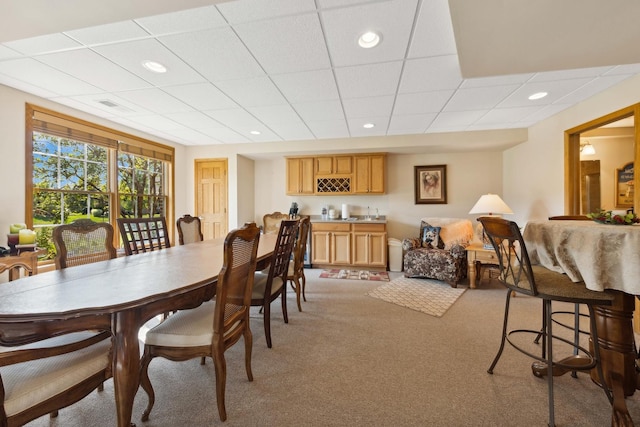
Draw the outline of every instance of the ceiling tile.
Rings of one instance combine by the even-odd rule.
[[[270,124],[270,128],[283,139],[288,141],[295,140],[304,140],[315,139],[314,135],[313,135],[309,129],[303,122],[299,121],[294,123],[276,123]]]
[[[412,58],[436,56],[447,55],[453,55],[457,54],[454,34],[450,16],[448,2],[439,0],[423,0],[420,7],[415,30],[413,35],[408,57]]]
[[[266,72],[271,74],[316,70],[330,67],[329,59],[325,45],[322,30],[316,13],[312,14],[292,16],[263,21],[253,22],[249,24],[239,25],[235,27],[236,32],[258,61]]]
[[[265,125],[245,110],[241,109],[230,109],[226,110],[206,111],[205,113],[219,122],[231,128],[242,135],[249,137],[249,132],[253,130],[261,131],[266,130]]]
[[[168,94],[158,89],[155,88],[151,89],[146,89],[123,92],[119,92],[118,96],[150,111],[160,114],[194,111],[191,107],[185,104]]]
[[[355,118],[351,119],[347,119],[350,133],[352,137],[381,136],[385,136],[390,119],[387,115],[386,117],[372,117],[369,119]],[[372,128],[364,128],[363,125],[368,123],[373,123],[376,125]]]
[[[68,96],[86,93],[100,93],[100,89],[39,62],[32,59],[20,59],[0,62],[0,73],[16,79],[42,88],[59,95]]]
[[[153,113],[139,106],[112,93],[97,93],[99,94],[73,96],[72,99],[84,103],[93,107],[94,108],[104,111],[108,114],[114,114],[123,117],[146,115],[150,115]]]
[[[501,86],[517,84],[522,84],[530,80],[536,74],[532,73],[522,74],[502,76],[485,77],[465,79],[459,88],[466,88],[496,86]]]
[[[394,115],[391,119],[387,133],[389,135],[412,134],[419,134],[424,132],[436,117],[436,113],[430,113],[428,114],[396,115]]]
[[[387,63],[363,65],[335,69],[336,78],[341,97],[345,99],[373,96],[392,95],[396,93],[402,65],[402,62],[389,62]]]
[[[343,103],[346,116],[350,119],[353,118],[364,118],[378,116],[383,116],[387,117],[391,115],[394,100],[394,96],[390,95],[389,96],[373,97],[350,99],[346,99]]]
[[[401,93],[426,92],[432,91],[458,88],[462,82],[462,78],[460,73],[456,55],[450,55],[438,57],[409,60],[406,61],[399,91]]]
[[[2,45],[0,45],[0,60],[11,59],[18,58],[22,56],[21,54],[14,50],[9,48],[9,47]]]
[[[394,114],[403,115],[409,115],[431,113],[435,113],[440,112],[455,91],[452,90],[448,90],[444,91],[439,91],[415,93],[398,94],[396,100],[394,110]]]
[[[204,131],[214,129],[222,128],[225,126],[204,113],[197,111],[190,111],[192,112],[170,113],[164,115],[177,123],[178,123],[186,127],[192,128],[198,131]]]
[[[159,37],[159,41],[165,45],[208,80],[214,82],[231,79],[239,79],[263,76],[265,73],[251,54],[230,28],[221,28],[202,31]]]
[[[417,0],[394,0],[325,11],[321,13],[332,63],[335,67],[339,67],[402,60],[405,56],[409,43],[416,7]],[[364,33],[372,30],[378,32],[381,36],[381,41],[378,46],[368,49],[361,48],[358,44],[358,38]]]
[[[137,116],[127,117],[132,122],[138,123],[151,128],[157,129],[161,131],[166,131],[180,129],[186,129],[185,127],[173,121],[161,116],[155,115],[146,115],[142,116]]]
[[[106,91],[120,91],[150,87],[151,85],[133,74],[114,64],[96,53],[86,49],[82,49],[73,51],[38,56],[38,60],[46,64],[70,75],[102,89]]]
[[[61,33],[59,34],[54,34],[7,42],[4,43],[5,46],[25,55],[35,55],[49,52],[53,52],[66,50],[81,47],[82,45]]]
[[[153,35],[163,35],[175,33],[197,31],[212,28],[227,26],[227,23],[215,6],[206,6],[172,13],[157,15],[134,20],[148,32]]]
[[[450,128],[463,126],[467,126],[474,123],[489,111],[487,110],[480,111],[450,112],[440,112],[430,125],[429,130],[441,128]]]
[[[248,111],[258,119],[268,126],[271,126],[276,123],[301,123],[302,121],[294,109],[289,104],[283,104],[283,105],[255,107],[249,107]]]
[[[613,70],[614,67],[606,66],[608,67],[599,67],[578,69],[541,72],[535,74],[528,82],[536,82],[555,81],[571,79],[594,78]]]
[[[484,124],[507,123],[514,123],[524,119],[526,117],[537,112],[542,107],[536,106],[532,106],[530,107],[524,107],[501,109],[500,108],[494,109],[488,112],[476,121],[475,124],[480,125]]]
[[[155,86],[165,86],[179,84],[205,82],[204,78],[169,50],[156,40],[152,39],[141,40],[95,47],[93,50],[111,61]],[[168,68],[166,73],[155,73],[145,68],[142,63],[147,60],[158,62]]]
[[[339,98],[337,88],[332,70],[326,69],[287,74],[273,75],[272,80],[290,103],[329,100],[336,100]]]
[[[557,102],[563,104],[575,104],[584,100],[628,78],[628,75],[606,75],[608,76],[598,78],[590,81],[577,89],[562,97]]]
[[[246,107],[273,105],[280,105],[286,103],[285,99],[268,77],[260,77],[258,78],[239,80],[229,80],[218,82],[217,87],[224,93],[236,102]]]
[[[344,114],[341,103],[338,101],[317,101],[319,102],[297,103],[292,105],[305,122],[316,121],[344,120]]]
[[[306,122],[313,133],[318,139],[339,138],[346,138],[350,136],[346,121],[343,119],[338,119],[334,120],[327,120],[315,121],[311,120]]]
[[[236,103],[214,86],[208,83],[193,84],[167,87],[163,88],[164,91],[197,110],[211,110],[235,108],[239,108],[238,104]]]
[[[315,10],[315,4],[313,0],[246,0],[244,1],[236,1],[224,2],[217,5],[218,9],[222,14],[231,24],[235,24],[297,14],[313,11]]]
[[[519,88],[518,84],[509,86],[503,86],[481,87],[457,90],[445,106],[443,111],[463,111],[483,109],[490,109],[495,107],[509,95]]]
[[[590,82],[593,78],[583,78],[579,79],[565,80],[556,81],[534,82],[524,84],[496,107],[499,108],[504,108],[527,107],[533,105],[545,105],[550,104],[560,99],[573,91]],[[528,100],[529,96],[539,92],[546,92],[549,94],[543,98],[536,100]]]
[[[82,44],[87,45],[91,45],[117,42],[139,38],[148,36],[148,33],[133,21],[124,21],[120,22],[75,30],[65,32],[64,34]]]
[[[203,132],[207,135],[211,137],[229,144],[238,143],[244,143],[251,142],[247,137],[240,134],[231,129],[227,128],[216,128],[214,129],[209,129]]]

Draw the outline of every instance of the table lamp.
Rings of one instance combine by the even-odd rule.
[[[497,194],[484,194],[480,198],[468,213],[470,214],[478,214],[490,216],[499,216],[503,214],[513,214],[513,212]],[[493,247],[483,230],[482,237],[484,249],[493,249]]]

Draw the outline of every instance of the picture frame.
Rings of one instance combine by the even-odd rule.
[[[447,204],[446,165],[426,165],[424,166],[414,166],[414,178],[415,204]]]
[[[634,201],[634,162],[629,162],[622,166],[623,167],[615,169],[615,208],[629,208],[633,207]]]

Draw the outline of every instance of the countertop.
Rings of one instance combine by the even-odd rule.
[[[310,221],[313,223],[344,223],[342,222],[351,223],[370,223],[385,224],[387,223],[386,216],[380,215],[377,220],[373,214],[370,218],[372,219],[366,219],[366,216],[362,215],[354,215],[347,219],[334,219],[324,218],[320,215],[310,215]]]

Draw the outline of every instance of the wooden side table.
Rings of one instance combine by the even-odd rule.
[[[15,280],[20,278],[20,268],[24,269],[26,274],[30,276],[37,274],[37,269],[38,255],[43,251],[38,249],[31,251],[24,251],[17,255],[13,255],[4,257],[0,257],[0,273],[8,270],[9,274],[9,281]]]
[[[497,267],[498,263],[497,255],[493,249],[485,249],[482,244],[477,243],[475,244],[471,244],[466,247],[468,264],[468,275],[470,287],[475,289],[481,278],[481,264],[486,264]]]

